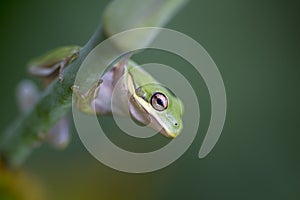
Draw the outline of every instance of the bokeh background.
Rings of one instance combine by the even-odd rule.
[[[214,199],[283,199],[296,200],[300,199],[300,145],[299,110],[300,62],[299,58],[300,42],[300,23],[299,2],[290,0],[285,1],[257,0],[199,1],[193,0],[166,26],[184,33],[198,41],[210,54],[218,66],[225,83],[228,101],[227,119],[222,136],[213,151],[203,160],[198,159],[197,154],[209,122],[210,112],[209,96],[205,84],[186,68],[186,72],[197,91],[200,101],[201,119],[199,132],[193,144],[181,158],[171,165],[161,170],[145,174],[130,174],[116,171],[105,166],[93,158],[84,147],[73,128],[71,145],[65,151],[58,151],[45,144],[36,150],[24,164],[24,169],[38,180],[49,200],[84,199]],[[39,0],[15,1],[1,0],[0,5],[0,52],[1,64],[0,83],[1,99],[0,130],[4,129],[18,114],[15,102],[15,88],[18,82],[27,77],[25,65],[29,59],[57,46],[72,44],[84,45],[97,26],[103,10],[108,1],[92,0],[61,0],[43,1]],[[153,59],[158,62],[161,55],[155,51],[152,55],[139,58],[141,62]]]

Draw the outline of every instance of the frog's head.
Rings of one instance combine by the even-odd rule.
[[[151,127],[160,132],[167,137],[174,138],[179,135],[183,128],[182,116],[183,112],[183,106],[181,101],[174,93],[164,86],[160,84],[156,83],[149,83],[137,88],[132,96],[131,101],[130,113],[134,118],[144,124],[149,124]]]

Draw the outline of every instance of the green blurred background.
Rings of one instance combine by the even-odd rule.
[[[193,0],[166,26],[184,33],[198,41],[210,54],[218,66],[225,83],[228,100],[227,120],[221,137],[215,148],[205,159],[199,160],[197,154],[209,122],[209,98],[205,85],[201,79],[198,84],[198,95],[204,97],[200,101],[201,117],[200,130],[193,144],[181,158],[171,165],[161,170],[145,174],[128,174],[110,169],[93,158],[81,143],[75,130],[73,130],[71,145],[64,151],[56,151],[46,144],[36,150],[24,165],[25,169],[39,179],[49,200],[82,199],[245,199],[283,199],[296,200],[300,199],[300,161],[299,110],[300,62],[299,58],[300,36],[300,4],[296,1],[276,1],[266,0],[240,1],[236,0],[222,1],[199,1]],[[0,130],[4,129],[18,114],[15,102],[15,88],[18,82],[27,77],[24,65],[31,58],[60,45],[76,44],[84,45],[97,26],[103,10],[108,1],[90,0],[62,0],[42,1],[38,0],[16,1],[1,0],[0,5],[1,16],[0,20],[1,68],[0,79],[1,103]],[[199,79],[191,72],[187,72],[192,83]]]

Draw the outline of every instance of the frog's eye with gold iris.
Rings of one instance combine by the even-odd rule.
[[[167,97],[163,94],[158,92],[153,94],[150,101],[153,108],[158,111],[162,111],[165,110],[168,106],[168,101]]]

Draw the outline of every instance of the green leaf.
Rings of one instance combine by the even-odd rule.
[[[150,27],[163,27],[189,0],[149,0],[145,1],[137,0],[115,0],[110,3],[104,12],[103,17],[103,25],[104,31],[108,37],[121,32],[131,29],[135,28]],[[130,43],[143,43],[142,47],[145,46],[152,41],[157,33],[155,30],[146,34],[141,35],[137,35],[133,34],[128,40],[122,42],[122,44],[116,44],[123,49],[126,48],[130,49]]]

